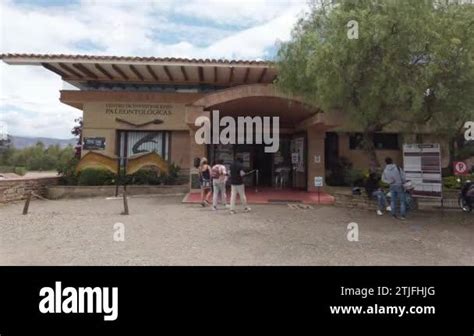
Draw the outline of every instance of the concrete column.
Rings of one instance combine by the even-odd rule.
[[[308,169],[307,176],[307,191],[315,191],[317,190],[314,184],[314,178],[317,176],[323,176],[324,185],[326,185],[325,180],[325,137],[326,131],[322,127],[318,127],[318,125],[314,125],[307,129],[307,161],[308,159],[307,168]],[[320,190],[324,190],[324,186],[323,188]]]
[[[191,191],[199,190],[200,186],[199,187],[198,171],[194,164],[195,159],[198,158],[207,157],[207,145],[201,144],[196,143],[195,136],[196,132],[198,128],[194,123],[196,119],[200,116],[204,116],[209,117],[209,112],[203,111],[202,107],[189,106],[186,110],[185,115],[185,119],[190,129],[189,133],[190,139],[190,158],[189,156],[190,164],[190,187]]]

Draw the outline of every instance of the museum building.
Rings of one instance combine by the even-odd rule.
[[[83,111],[83,156],[93,152],[115,160],[128,159],[149,152],[155,152],[165,161],[179,166],[188,179],[191,189],[198,188],[197,171],[194,165],[197,158],[207,157],[211,162],[222,158],[227,165],[239,154],[244,160],[244,164],[248,170],[259,169],[259,182],[252,179],[246,183],[270,187],[283,181],[275,176],[285,176],[284,187],[315,191],[315,178],[323,178],[334,169],[341,157],[347,158],[354,168],[368,169],[368,157],[360,147],[360,134],[350,126],[341,111],[323,111],[316,106],[310,106],[298,97],[286,95],[278,91],[274,84],[279,72],[274,63],[262,61],[231,60],[69,55],[5,54],[0,57],[6,64],[40,66],[60,76],[65,83],[64,87],[60,92],[60,101]],[[265,144],[199,144],[194,140],[197,130],[196,119],[202,116],[212,119],[213,111],[219,111],[220,117],[279,117],[279,150],[268,154],[264,149]],[[375,135],[376,154],[381,163],[387,155],[400,164],[402,160],[402,144],[415,134],[403,134],[395,130],[389,130]],[[427,132],[423,136],[423,141],[438,140]],[[444,150],[442,166],[447,166],[449,158]]]

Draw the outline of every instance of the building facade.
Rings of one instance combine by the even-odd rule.
[[[369,166],[367,156],[360,148],[360,136],[348,126],[342,111],[323,112],[316,106],[309,106],[297,97],[291,97],[283,94],[276,89],[273,83],[277,77],[277,70],[272,63],[259,61],[236,61],[138,57],[6,54],[0,57],[8,64],[41,66],[59,75],[69,88],[60,91],[60,101],[83,111],[83,156],[91,150],[112,158],[128,158],[152,151],[156,152],[167,162],[177,164],[189,179],[191,189],[198,187],[196,169],[193,165],[197,158],[207,157],[211,162],[221,158],[228,164],[239,154],[244,160],[244,164],[249,170],[258,169],[259,174],[258,184],[262,186],[272,186],[283,181],[285,186],[311,191],[315,189],[315,177],[324,178],[341,157],[347,158],[355,168],[365,169]],[[275,153],[265,153],[263,144],[199,144],[194,140],[197,130],[196,119],[203,116],[213,120],[213,111],[219,111],[220,117],[279,117],[279,150]],[[377,134],[375,141],[379,161],[389,155],[400,164],[402,159],[401,144],[413,139],[414,134],[401,134],[395,130]],[[443,166],[448,165],[447,149],[444,145]],[[258,183],[252,178],[248,183]]]

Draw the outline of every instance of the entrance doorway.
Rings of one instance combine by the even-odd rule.
[[[275,153],[265,153],[265,145],[256,144],[252,145],[237,144],[235,145],[208,145],[209,160],[213,163],[221,159],[228,168],[239,155],[243,160],[243,164],[246,171],[258,170],[258,181],[255,173],[250,174],[243,179],[246,186],[251,186],[279,188],[306,189],[306,137],[303,135],[281,135],[279,150]]]

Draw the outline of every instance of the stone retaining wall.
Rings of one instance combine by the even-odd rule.
[[[115,196],[116,191],[116,187],[112,185],[108,186],[48,186],[46,193],[46,197],[49,199],[74,198],[99,197],[110,197]],[[130,195],[157,194],[186,194],[189,190],[189,184],[182,185],[158,185],[154,186],[148,185],[131,185],[127,186],[127,193]],[[123,194],[123,187],[119,187],[119,195]]]
[[[5,180],[0,180],[0,203],[4,203],[18,201],[25,199],[27,194],[31,191],[41,196],[46,197],[46,190],[48,186],[57,185],[59,178],[57,177],[46,177],[44,178],[25,179]]]

